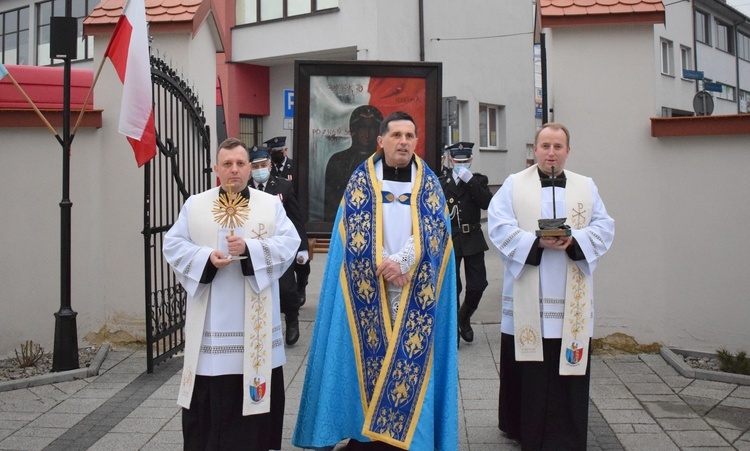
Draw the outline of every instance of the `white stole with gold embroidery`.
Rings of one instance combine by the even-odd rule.
[[[564,314],[560,366],[559,371],[561,375],[585,375],[588,360],[590,330],[591,326],[591,279],[572,261],[568,259],[567,267],[565,310]],[[514,283],[514,336],[516,361],[543,361],[539,285],[539,266],[527,266],[521,275]],[[520,228],[528,231],[537,230],[541,213],[541,184],[535,165],[513,176],[513,206]],[[593,202],[589,178],[565,170],[566,179],[565,200],[566,224],[577,230],[585,227],[590,223]]]
[[[270,398],[272,363],[273,298],[270,286],[256,294],[245,277],[244,285],[245,300],[243,371],[243,416],[270,412]],[[192,396],[200,351],[201,340],[211,288],[210,286],[196,298],[191,299],[191,305],[187,312],[185,328],[186,340],[183,373],[178,399],[178,405],[189,409]],[[190,238],[195,244],[218,248],[219,225],[213,219],[212,210],[214,200],[218,198],[219,187],[193,196],[189,221]],[[252,190],[249,202],[249,217],[243,226],[245,238],[258,238],[274,236],[275,214],[274,196]]]

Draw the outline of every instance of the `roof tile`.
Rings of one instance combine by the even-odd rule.
[[[623,13],[633,13],[634,11],[634,7],[630,5],[619,3],[609,7],[610,11],[610,13],[616,14]]]
[[[210,0],[145,0],[146,12],[148,21],[154,23],[181,22],[189,22],[195,19],[195,14],[199,9],[202,3]],[[85,20],[85,24],[90,25],[95,25],[112,24],[116,23],[120,16],[126,0],[102,0]]]
[[[587,11],[587,8],[581,6],[573,5],[568,7],[564,9],[565,15],[586,15]]]
[[[574,0],[574,4],[579,6],[586,7],[596,4],[596,0]]]
[[[573,5],[573,0],[552,0],[552,4],[555,6],[563,8]]]
[[[543,9],[542,14],[546,16],[563,16],[564,14],[564,8],[560,8],[555,6],[549,6],[544,8]]]

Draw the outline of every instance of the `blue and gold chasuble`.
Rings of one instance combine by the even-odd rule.
[[[419,158],[415,158],[417,168],[410,200],[416,262],[410,273],[410,281],[402,290],[398,310],[392,320],[384,279],[375,276],[376,269],[383,259],[383,194],[375,173],[375,164],[383,155],[379,152],[364,162],[351,176],[337,214],[326,266],[298,419],[293,440],[295,446],[317,449],[329,449],[344,438],[381,441],[404,449],[427,450],[458,450],[458,398],[455,263],[450,235],[450,225],[443,193],[437,177]]]

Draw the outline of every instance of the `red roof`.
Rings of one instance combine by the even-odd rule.
[[[62,126],[63,92],[63,68],[18,65],[5,65],[10,75],[0,79],[0,128],[29,127],[45,127],[44,123],[38,116],[19,89],[14,85],[11,76],[42,113],[52,126],[57,127]],[[93,70],[71,69],[70,114],[71,125],[75,123],[93,82]],[[81,126],[86,127],[102,127],[102,110],[94,110],[94,96],[91,92]]]
[[[210,0],[145,0],[146,13],[148,25],[155,31],[195,30],[210,10]],[[126,0],[102,0],[84,21],[84,33],[88,35],[95,34],[96,29],[105,28],[109,31],[118,21]]]
[[[540,0],[539,5],[541,16],[541,27],[546,28],[565,26],[600,25],[613,24],[664,23],[665,17],[665,9],[662,0]]]

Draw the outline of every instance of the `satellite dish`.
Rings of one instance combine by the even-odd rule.
[[[693,100],[693,105],[696,115],[700,116],[704,116],[711,115],[713,111],[714,107],[714,103],[712,95],[705,90],[701,90],[696,93]]]

